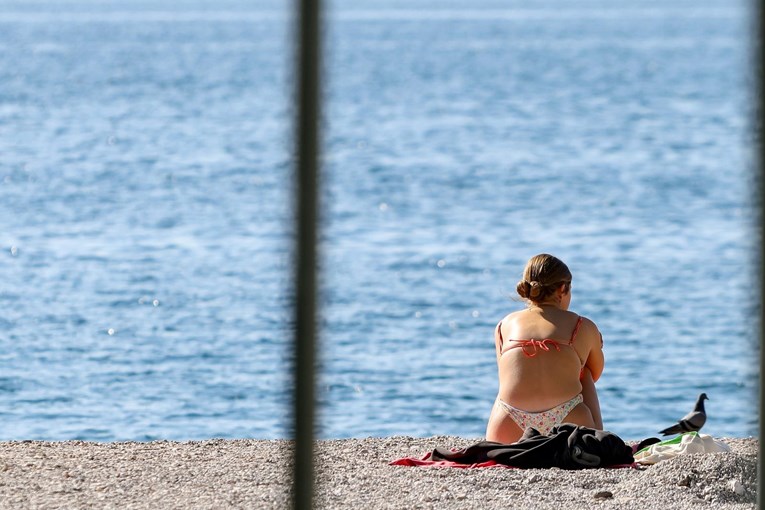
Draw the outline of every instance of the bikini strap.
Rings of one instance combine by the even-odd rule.
[[[579,329],[583,320],[583,316],[579,316],[578,320],[572,333],[572,335],[568,345],[573,345],[574,342]]]

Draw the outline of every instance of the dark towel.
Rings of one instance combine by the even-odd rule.
[[[464,449],[455,452],[442,448],[436,448],[430,457],[434,461],[448,461],[463,464],[477,464],[489,461],[520,468],[544,468],[557,467],[565,469],[573,469],[596,468],[633,463],[632,448],[626,445],[624,441],[613,433],[567,423],[552,428],[548,435],[541,435],[536,429],[528,428],[518,442],[510,444],[483,441]]]

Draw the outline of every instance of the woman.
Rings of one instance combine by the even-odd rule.
[[[540,254],[530,259],[525,267],[523,278],[517,285],[517,293],[527,302],[527,309],[509,314],[495,328],[495,338],[499,380],[499,392],[489,419],[486,435],[486,440],[507,443],[518,441],[527,427],[533,427],[546,435],[553,426],[566,422],[599,429],[603,428],[598,398],[594,385],[602,373],[604,365],[601,334],[593,322],[568,310],[571,299],[571,272],[562,261],[548,254]]]

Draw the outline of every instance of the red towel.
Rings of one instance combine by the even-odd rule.
[[[491,460],[479,463],[469,464],[465,464],[449,461],[436,461],[428,460],[431,458],[432,452],[428,452],[420,459],[413,457],[408,457],[397,459],[389,463],[389,465],[393,465],[419,467],[443,467],[466,468],[481,468],[496,467],[508,469],[519,469],[514,467],[498,463],[495,461]]]

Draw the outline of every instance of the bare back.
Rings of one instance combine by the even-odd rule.
[[[545,411],[583,392],[580,378],[584,365],[588,366],[596,380],[602,371],[602,352],[600,348],[600,334],[593,322],[572,312],[554,307],[536,307],[510,314],[501,321],[495,333],[499,379],[499,398],[512,405],[530,412]]]

